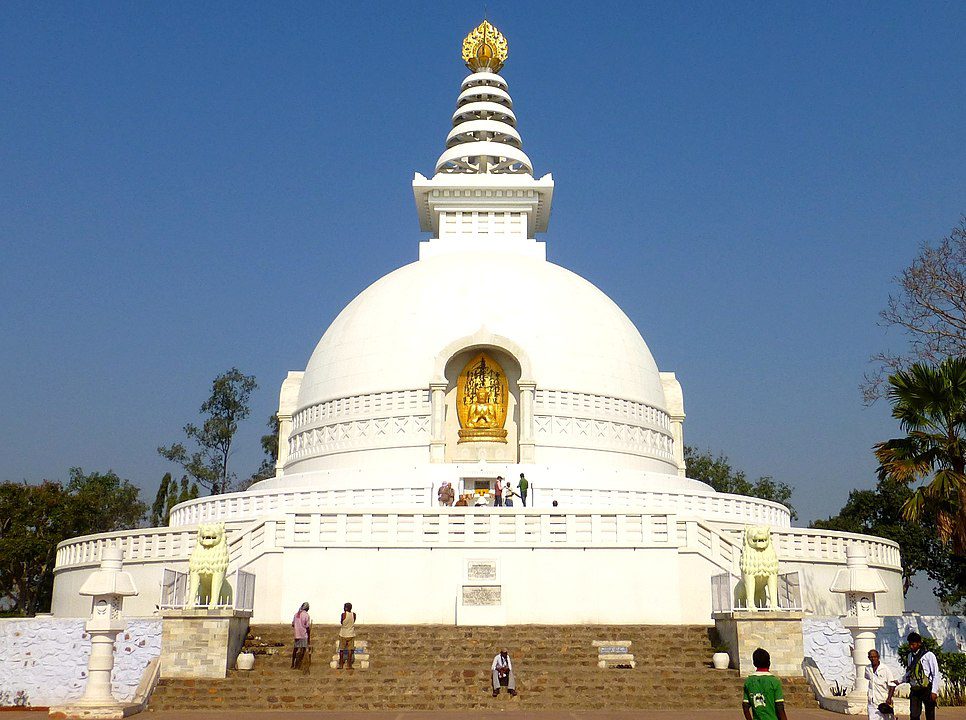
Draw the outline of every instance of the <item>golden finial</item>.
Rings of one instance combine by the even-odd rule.
[[[505,38],[496,27],[485,20],[467,35],[463,42],[462,56],[468,68],[475,72],[487,71],[497,73],[503,66],[508,56],[508,46]]]

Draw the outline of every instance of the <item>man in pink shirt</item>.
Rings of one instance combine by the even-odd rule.
[[[309,608],[309,602],[303,602],[299,609],[293,618],[292,624],[294,635],[294,644],[291,669],[296,669],[300,668],[309,645],[310,637],[311,620],[308,612]]]

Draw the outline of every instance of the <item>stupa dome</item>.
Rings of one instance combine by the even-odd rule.
[[[488,334],[504,339],[517,348],[522,375],[542,388],[631,400],[663,410],[667,407],[658,368],[640,333],[624,312],[597,287],[573,272],[547,261],[510,253],[481,252],[438,255],[409,264],[381,278],[356,297],[328,328],[307,364],[296,406],[300,409],[334,399],[368,393],[425,388],[439,377],[439,363],[447,361],[446,350],[463,340]]]
[[[74,538],[58,545],[52,613],[87,616],[91,605],[75,591],[114,544],[130,553],[124,563],[138,587],[155,589],[129,601],[137,615],[196,604],[188,590],[199,524],[224,523],[228,575],[235,584],[235,609],[252,611],[252,623],[288,623],[295,603],[307,598],[322,607],[342,606],[345,588],[330,578],[351,577],[352,599],[375,624],[499,626],[570,623],[707,625],[719,611],[730,618],[743,556],[743,525],[766,526],[782,564],[780,609],[811,608],[830,615],[846,611],[844,600],[831,598],[826,589],[846,562],[846,546],[860,546],[882,582],[875,606],[883,614],[902,614],[902,568],[897,544],[887,540],[833,531],[791,528],[789,509],[771,501],[717,492],[685,475],[683,390],[674,372],[660,372],[639,331],[619,307],[590,282],[546,259],[546,244],[536,237],[548,232],[554,187],[552,175],[535,176],[501,67],[508,57],[506,38],[486,20],[463,41],[463,59],[468,66],[432,177],[415,174],[412,186],[419,229],[429,236],[418,243],[418,260],[380,278],[351,301],[326,330],[304,370],[290,370],[279,388],[277,473],[243,491],[185,501],[171,509],[169,525]]]

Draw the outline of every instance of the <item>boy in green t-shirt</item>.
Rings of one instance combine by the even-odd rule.
[[[743,700],[743,712],[746,720],[787,720],[781,683],[779,679],[770,673],[770,655],[766,650],[759,648],[753,652],[753,661],[757,671],[747,678],[744,685]]]

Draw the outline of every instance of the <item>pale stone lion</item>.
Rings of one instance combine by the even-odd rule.
[[[737,605],[744,605],[745,609],[754,611],[761,607],[778,610],[778,571],[779,563],[772,541],[770,530],[767,526],[746,526],[744,532],[744,540],[740,563],[741,579],[736,588]]]
[[[196,544],[189,560],[189,591],[187,602],[188,607],[231,604],[231,588],[224,578],[229,564],[228,546],[223,522],[217,524],[203,524],[199,526]]]

